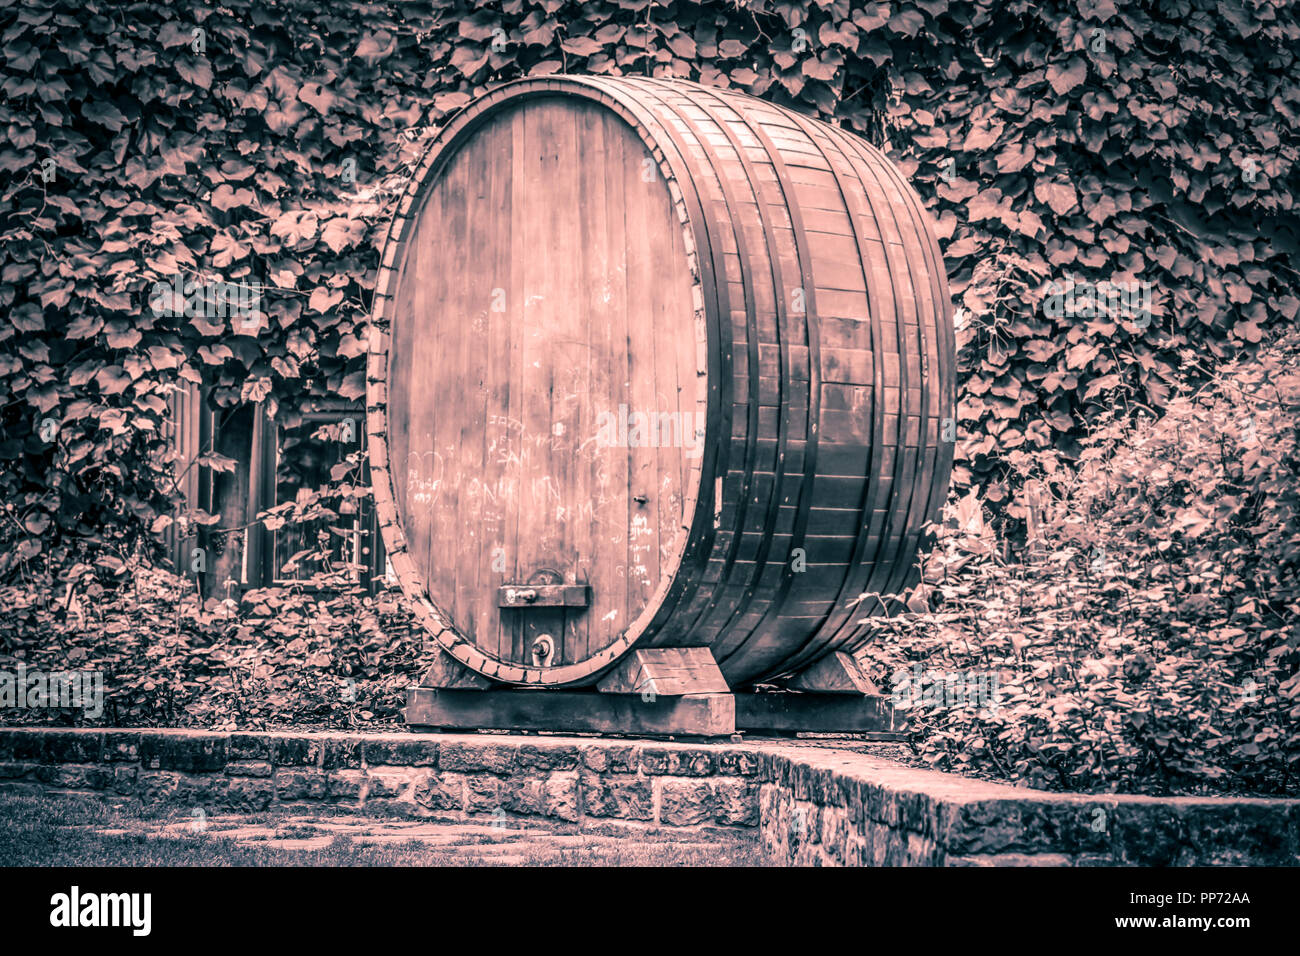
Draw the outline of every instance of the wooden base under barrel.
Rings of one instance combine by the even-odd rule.
[[[854,733],[878,740],[900,739],[903,727],[888,697],[879,693],[848,654],[831,655],[790,682],[789,691],[768,693],[734,693],[728,688],[707,648],[663,648],[637,651],[599,682],[596,690],[553,690],[492,684],[444,655],[407,694],[406,723],[414,729],[471,729],[670,736],[720,737],[741,731],[779,735],[799,732]]]

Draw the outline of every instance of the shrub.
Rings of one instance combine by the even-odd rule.
[[[72,569],[57,593],[51,578],[0,588],[0,600],[8,610],[0,622],[0,669],[12,671],[18,662],[47,671],[98,669],[104,674],[104,711],[94,723],[106,726],[195,726],[216,729],[255,729],[289,724],[345,728],[398,721],[405,691],[431,663],[422,635],[393,592],[370,596],[337,571],[322,571],[300,586],[257,589],[245,593],[241,601],[198,598],[194,582],[134,558],[110,582],[85,565]],[[49,710],[5,710],[5,722],[50,722]],[[61,714],[66,723],[88,724],[79,711]]]
[[[1030,536],[1020,554],[994,533],[974,492],[950,503],[934,550],[922,560],[923,579],[902,615],[869,619],[874,635],[865,658],[912,714],[915,745],[935,765],[1066,790],[1300,792],[1300,435],[1300,334],[1293,332],[1254,361],[1231,364],[1199,391],[1177,395],[1157,421],[1116,410],[1084,441],[1079,466],[1070,470],[1046,456],[1018,505]],[[938,704],[935,692],[917,705],[917,672],[931,690],[938,675],[997,680],[994,706]]]

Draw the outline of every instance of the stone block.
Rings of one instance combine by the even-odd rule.
[[[579,790],[579,773],[572,771],[558,771],[550,774],[545,783],[543,797],[543,806],[545,814],[549,817],[569,822],[578,822]]]
[[[329,798],[334,801],[344,803],[357,803],[361,801],[364,780],[366,775],[364,771],[353,769],[344,769],[327,773],[327,786]]]
[[[223,788],[219,793],[219,805],[225,809],[245,811],[265,811],[273,804],[276,793],[272,779],[247,777],[245,778],[230,778],[224,781]]]
[[[144,770],[138,773],[136,785],[139,797],[145,805],[161,804],[174,798],[178,789],[179,774],[171,771]]]
[[[321,766],[325,771],[361,768],[362,762],[363,742],[357,738],[339,735],[323,738],[320,743],[322,752]]]
[[[418,774],[415,770],[400,768],[388,768],[382,769],[368,768],[365,775],[367,801],[371,798],[401,798],[408,794]]]
[[[512,773],[517,764],[515,747],[509,745],[485,743],[444,742],[439,746],[438,765],[443,770],[466,773],[487,772],[504,775]]]
[[[608,771],[624,773],[637,771],[639,764],[639,749],[633,745],[607,745],[603,743],[579,746],[583,766],[598,773],[604,773]]]
[[[35,773],[36,779],[49,786],[61,789],[97,790],[109,789],[113,778],[112,769],[98,764],[86,765],[65,764],[39,765]]]
[[[650,775],[683,776],[709,776],[714,772],[715,766],[714,756],[709,750],[697,749],[684,750],[651,745],[643,748],[640,755],[640,768],[643,773]]]
[[[231,761],[226,764],[225,771],[228,776],[253,777],[269,777],[273,775],[273,766],[267,761]]]
[[[716,804],[712,781],[704,779],[666,778],[661,781],[660,823],[672,826],[696,825],[713,820]]]
[[[580,780],[582,804],[585,816],[629,820],[649,821],[653,819],[654,809],[652,788],[648,778],[626,774],[610,774],[600,775],[584,771]]]
[[[258,733],[241,733],[237,732],[229,735],[227,743],[228,758],[232,760],[255,760],[268,761],[272,759],[272,745],[275,738],[270,735]]]
[[[723,777],[712,780],[715,796],[715,821],[724,825],[747,826],[756,826],[759,819],[759,787],[752,779]]]
[[[409,737],[399,738],[385,735],[381,737],[366,738],[363,743],[363,756],[367,765],[421,766],[428,767],[436,766],[438,757],[438,745],[436,741],[425,738]]]
[[[525,776],[520,774],[501,781],[499,786],[500,806],[508,812],[524,815],[543,815],[545,811],[544,780],[537,776]]]
[[[103,762],[134,762],[140,760],[142,734],[138,732],[126,731],[110,731],[105,733],[102,754]]]
[[[280,800],[288,801],[309,800],[319,800],[325,797],[328,791],[328,777],[323,771],[304,769],[277,769],[274,776],[275,788]]]
[[[759,765],[758,757],[753,753],[741,750],[719,751],[716,756],[716,768],[718,773],[727,775],[752,777],[758,775]]]
[[[134,765],[115,764],[111,766],[112,778],[109,785],[113,792],[122,795],[132,795],[137,793],[138,787],[139,768]]]
[[[25,761],[37,762],[41,759],[44,749],[44,736],[42,730],[30,729],[8,729],[0,731],[0,760]]]
[[[320,740],[303,736],[276,735],[270,739],[271,761],[277,767],[318,767],[321,761],[322,747]]]
[[[41,758],[44,763],[92,763],[100,760],[103,742],[103,733],[72,730],[43,730],[44,742]]]
[[[501,781],[492,774],[479,773],[466,776],[465,799],[465,811],[470,812],[492,812],[503,808],[500,790]]]
[[[547,770],[571,770],[577,768],[581,761],[581,754],[577,745],[561,742],[545,741],[538,743],[529,743],[518,746],[516,754],[516,761],[519,768]]]
[[[226,735],[202,732],[182,732],[184,733],[142,734],[140,742],[140,759],[145,769],[197,773],[221,770],[227,761]]]
[[[1050,853],[1036,854],[1001,853],[980,855],[947,857],[947,866],[982,867],[1014,867],[1018,868],[1043,866],[1058,867],[1067,867],[1071,865],[1071,860],[1067,855]]]
[[[460,811],[464,809],[465,799],[465,779],[463,775],[454,773],[425,771],[419,774],[414,783],[412,794],[415,802],[426,809],[439,810]]]

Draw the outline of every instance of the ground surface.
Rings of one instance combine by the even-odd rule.
[[[116,806],[97,797],[0,794],[0,866],[63,866],[98,865],[141,866],[286,865],[501,866],[548,865],[585,866],[757,866],[765,863],[756,835],[716,830],[651,831],[617,828],[577,831],[573,826],[522,825],[513,819],[463,823],[371,818],[354,815],[279,810],[269,813],[205,815],[200,811],[171,810],[155,815],[129,805]]]

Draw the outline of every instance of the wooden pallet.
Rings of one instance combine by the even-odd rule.
[[[408,689],[405,720],[412,729],[541,731],[559,733],[592,733],[632,735],[722,737],[741,731],[762,735],[792,735],[798,733],[854,733],[875,740],[900,740],[904,729],[887,698],[805,693],[723,694],[645,697],[637,695],[579,691],[504,688],[488,691],[415,687]]]
[[[904,728],[888,697],[811,693],[739,693],[735,695],[736,729],[760,734],[789,735],[800,733],[855,733],[876,740],[902,740]]]
[[[600,680],[595,691],[494,686],[443,654],[425,676],[424,685],[408,689],[406,723],[415,728],[500,730],[717,737],[743,731],[777,735],[807,732],[864,734],[874,739],[897,739],[902,728],[887,697],[880,695],[847,655],[832,656],[791,682],[799,691],[763,694],[731,693],[707,648],[661,648],[634,651]]]

